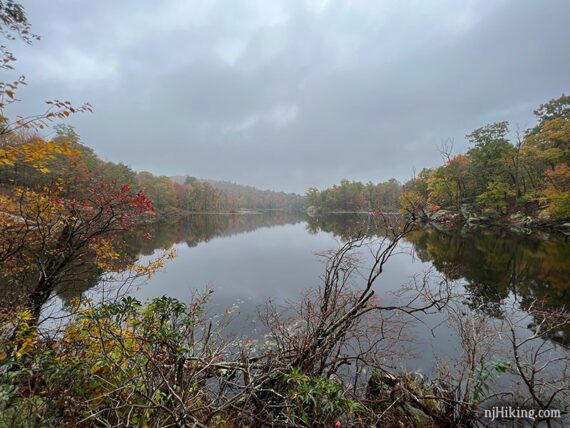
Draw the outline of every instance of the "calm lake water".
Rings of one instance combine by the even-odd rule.
[[[142,262],[159,254],[161,250],[173,246],[178,255],[149,280],[138,284],[131,294],[142,300],[166,294],[187,302],[196,290],[213,290],[209,312],[222,313],[229,307],[240,313],[236,330],[255,336],[259,327],[257,319],[258,308],[269,299],[279,304],[300,299],[304,290],[318,286],[324,271],[323,258],[316,254],[337,248],[349,236],[358,230],[370,230],[368,216],[332,215],[320,218],[311,218],[296,214],[275,212],[262,214],[234,215],[195,215],[176,221],[165,221],[148,226],[126,239],[132,256],[139,255]],[[499,316],[498,305],[505,300],[516,300],[523,310],[534,299],[539,299],[554,307],[570,304],[570,246],[567,237],[539,234],[525,235],[490,229],[441,231],[434,228],[423,228],[414,231],[401,241],[398,253],[391,258],[374,288],[383,302],[396,300],[394,293],[427,270],[447,276],[455,288],[466,292],[465,306],[484,308],[490,316]],[[437,357],[455,357],[459,351],[455,336],[438,313],[421,318],[408,327],[410,342],[405,351],[407,358],[399,363],[409,368],[429,371]],[[568,343],[568,332],[561,332],[554,340]],[[363,254],[362,266],[366,267],[367,257]],[[62,294],[64,300],[76,293]]]

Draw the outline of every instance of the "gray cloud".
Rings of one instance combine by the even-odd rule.
[[[326,186],[345,178],[378,181],[394,177],[405,181],[414,167],[433,166],[440,161],[435,147],[442,138],[455,137],[457,150],[465,150],[464,134],[491,121],[506,120],[530,127],[533,107],[570,90],[570,57],[568,53],[570,3],[564,0],[534,1],[410,1],[360,2],[330,1],[163,1],[80,2],[35,0],[24,2],[34,29],[43,39],[32,46],[16,46],[18,71],[27,74],[30,84],[19,96],[27,101],[17,108],[36,112],[41,100],[57,97],[93,103],[95,113],[71,119],[86,142],[104,158],[162,174],[189,174],[303,193],[309,185]]]

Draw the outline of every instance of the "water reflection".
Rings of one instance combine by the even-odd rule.
[[[228,237],[262,228],[267,228],[289,224],[295,224],[303,221],[305,217],[301,213],[277,211],[254,214],[247,214],[243,215],[233,214],[190,215],[177,220],[165,220],[142,227],[135,233],[125,238],[136,247],[141,255],[152,255],[157,248],[165,249],[175,244],[184,243],[189,247],[194,247],[203,242],[207,242],[216,237]]]
[[[413,244],[415,254],[421,261],[431,263],[438,271],[444,273],[449,279],[464,279],[467,287],[473,296],[472,306],[483,304],[490,308],[496,307],[511,293],[520,297],[523,307],[536,299],[542,301],[551,307],[570,306],[570,248],[568,238],[558,234],[548,235],[541,233],[529,235],[519,234],[500,229],[465,229],[443,230],[428,226],[415,229],[404,239]],[[310,218],[307,223],[307,230],[311,233],[323,230],[345,239],[358,231],[372,232],[368,216],[348,216],[336,215],[317,218]],[[374,234],[385,235],[385,231],[375,229]]]
[[[118,260],[123,264],[123,269],[138,259],[153,256],[159,250],[168,249],[176,245],[189,248],[195,247],[202,243],[206,243],[215,238],[226,238],[260,229],[300,223],[305,219],[303,214],[289,212],[276,211],[256,214],[241,215],[237,214],[201,215],[192,215],[178,219],[163,220],[155,223],[142,226],[135,231],[121,236],[119,249],[121,256]],[[73,299],[82,295],[99,283],[104,272],[95,267],[95,263],[91,263],[92,269],[76,273],[73,283],[62,284],[55,290],[55,294],[63,301],[64,306],[68,306]],[[186,271],[184,276],[195,274],[197,272]],[[167,294],[165,287],[160,294]],[[164,280],[164,274],[159,277]]]
[[[467,291],[468,304],[471,308],[486,312],[490,316],[501,318],[501,305],[510,295],[518,300],[521,308],[526,309],[535,302],[539,302],[550,308],[570,308],[570,251],[569,238],[559,234],[534,233],[530,235],[520,234],[501,229],[465,229],[442,230],[429,226],[414,229],[405,239],[413,245],[415,254],[421,261],[432,264],[437,270],[453,280],[462,280]],[[359,230],[370,231],[368,218],[354,216],[327,216],[309,219],[307,229],[312,233],[318,230],[323,230],[344,238]],[[566,343],[570,342],[570,330],[561,333],[556,339]],[[385,232],[374,232],[381,235]]]
[[[536,299],[551,307],[567,307],[570,302],[569,282],[570,274],[570,248],[566,238],[555,236],[546,237],[535,235],[521,235],[498,230],[456,231],[440,231],[433,228],[427,228],[410,233],[407,239],[414,244],[418,257],[422,260],[431,262],[437,269],[452,278],[464,278],[467,288],[472,296],[471,306],[484,305],[489,308],[495,308],[511,293],[519,297],[523,308]]]
[[[303,289],[315,286],[324,267],[313,254],[334,247],[336,243],[363,231],[370,235],[386,236],[387,230],[376,225],[370,216],[340,215],[307,218],[300,214],[278,212],[260,214],[238,215],[195,215],[175,221],[164,221],[145,226],[123,238],[125,259],[130,261],[138,257],[149,258],[158,250],[175,246],[180,255],[137,293],[139,298],[168,294],[186,301],[192,289],[210,286],[216,290],[219,306],[230,305],[237,300],[245,300],[246,311],[256,314],[255,307],[267,298],[295,300]],[[430,265],[451,279],[461,281],[468,292],[468,305],[499,318],[501,303],[510,296],[516,297],[524,309],[537,299],[550,307],[569,307],[570,249],[568,238],[538,234],[522,235],[500,230],[483,229],[471,230],[442,230],[427,227],[416,229],[405,238],[403,245],[413,248],[412,255],[406,254],[394,258],[384,275],[382,290],[392,289],[407,282],[410,277]],[[65,302],[96,285],[102,272],[95,271],[83,272],[80,281],[59,288],[58,293]],[[563,332],[561,340],[566,342],[570,332]]]

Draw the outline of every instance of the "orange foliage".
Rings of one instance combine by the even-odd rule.
[[[563,191],[570,190],[570,166],[564,163],[555,166],[552,170],[548,170],[545,174],[548,178],[549,182],[555,189],[559,191]]]

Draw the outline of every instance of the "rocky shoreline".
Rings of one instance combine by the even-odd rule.
[[[446,209],[437,209],[423,215],[420,221],[425,223],[429,223],[439,227],[449,228],[466,227],[472,229],[480,227],[500,227],[507,228],[515,232],[524,233],[531,233],[534,231],[549,231],[558,232],[570,236],[570,221],[558,221],[551,219],[545,211],[539,211],[534,215],[530,215],[520,211],[509,213],[489,212],[491,213],[479,213],[473,210],[471,206],[465,204],[461,206],[460,210]]]

